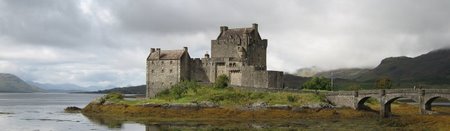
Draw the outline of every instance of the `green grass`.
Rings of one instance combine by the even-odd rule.
[[[148,99],[132,100],[116,99],[106,100],[113,103],[122,104],[132,105],[151,104],[158,104],[175,103],[182,104],[193,103],[210,102],[226,107],[232,107],[246,105],[259,102],[264,102],[270,105],[283,105],[300,106],[310,104],[322,103],[326,103],[325,97],[314,93],[304,93],[282,92],[274,92],[252,91],[242,89],[230,88],[225,88],[221,89],[205,85],[198,85],[198,84],[193,87],[183,88],[185,91],[181,94],[170,93],[174,91],[179,92],[180,89],[173,88],[169,90],[162,94],[157,95],[155,98]]]

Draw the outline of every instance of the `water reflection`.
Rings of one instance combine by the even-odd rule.
[[[382,129],[382,126],[379,125],[377,120],[372,118],[368,119],[312,119],[308,119],[285,121],[275,121],[271,120],[263,121],[244,121],[222,120],[179,120],[181,121],[154,120],[139,118],[117,117],[84,114],[91,122],[107,127],[110,129],[128,129],[124,126],[127,124],[134,123],[138,123],[142,126],[145,126],[145,130],[149,131],[168,130],[253,130],[257,129],[280,130],[299,130],[297,129],[306,130],[316,130],[345,129],[351,127],[357,129],[363,129],[367,128],[374,129]]]

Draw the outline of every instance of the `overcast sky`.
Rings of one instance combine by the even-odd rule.
[[[226,25],[230,28],[241,27],[251,27],[251,23],[258,23],[261,36],[268,40],[268,69],[292,72],[299,68],[315,66],[326,69],[357,67],[376,67],[383,58],[393,56],[416,56],[433,50],[450,46],[450,0],[304,0],[275,0],[271,1],[257,0],[139,0],[0,0],[0,72],[15,74],[29,81],[45,83],[71,83],[83,86],[116,86],[139,85],[145,83],[145,60],[151,48],[158,47],[164,49],[180,49],[188,45],[191,56],[200,57],[210,49],[210,40],[216,38],[219,32],[219,26]]]

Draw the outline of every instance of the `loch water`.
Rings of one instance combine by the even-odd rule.
[[[84,107],[91,101],[96,98],[102,96],[102,94],[82,94],[60,93],[0,93],[0,131],[89,131],[118,130],[132,131],[159,130],[175,129],[184,130],[214,130],[218,129],[235,130],[251,130],[255,129],[284,130],[296,129],[307,130],[326,130],[341,129],[364,130],[382,130],[385,128],[378,124],[377,119],[350,119],[342,120],[337,118],[322,120],[318,119],[293,121],[288,123],[280,123],[250,122],[246,123],[227,121],[222,121],[218,120],[220,124],[210,125],[200,122],[188,122],[184,121],[178,122],[150,122],[143,124],[119,118],[105,118],[87,117],[80,113],[65,113],[64,108],[71,106]]]

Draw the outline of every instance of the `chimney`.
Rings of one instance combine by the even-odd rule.
[[[252,26],[253,29],[258,30],[258,24],[257,23],[253,23]]]
[[[228,29],[228,27],[226,26],[221,26],[220,28],[221,32],[227,31]]]
[[[205,57],[206,58],[210,58],[210,54],[209,56],[208,52],[206,52]]]
[[[159,60],[161,53],[161,52],[160,48],[156,48],[156,52]]]
[[[187,52],[188,52],[188,47],[184,47],[184,51]]]
[[[155,48],[151,48],[150,50],[150,54],[151,53],[155,52]]]

